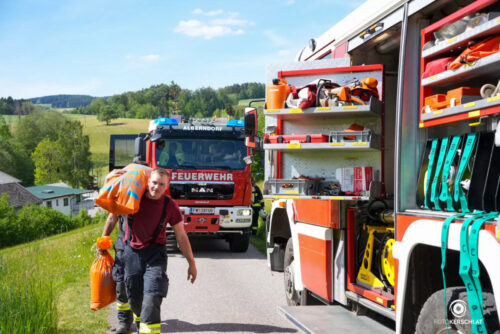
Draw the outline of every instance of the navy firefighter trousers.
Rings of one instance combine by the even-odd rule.
[[[166,273],[167,265],[167,251],[165,245],[153,244],[144,249],[133,249],[128,242],[125,246],[123,259],[125,263],[125,275],[126,289],[130,305],[135,317],[136,322],[140,320],[139,333],[160,333],[161,327],[161,307],[162,299],[167,296],[168,286],[168,278]]]

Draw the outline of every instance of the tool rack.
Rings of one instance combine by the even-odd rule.
[[[380,194],[380,184],[383,180],[383,102],[372,97],[366,105],[359,105],[328,107],[267,109],[263,112],[266,117],[266,125],[276,125],[272,135],[300,135],[316,133],[322,133],[328,136],[328,142],[310,142],[266,143],[262,146],[266,152],[266,158],[270,163],[271,169],[266,171],[266,179],[268,184],[263,187],[269,191],[264,193],[264,198],[277,199],[284,198],[291,199],[348,200],[367,200],[371,197],[368,193],[361,196],[321,196],[317,194],[306,194],[297,187],[290,189],[277,189],[276,184],[281,183],[295,183],[300,175],[305,175],[324,178],[330,180],[335,177],[335,169],[343,167],[370,165],[377,171],[378,179],[374,196]],[[362,79],[367,76],[373,76],[378,80],[380,96],[383,100],[383,65],[370,65],[368,66],[342,67],[328,67],[309,70],[298,70],[282,68],[276,69],[278,77],[286,79],[288,83],[298,86],[303,85],[318,78],[331,80],[340,84],[345,84],[354,79]],[[359,123],[370,129],[359,135],[355,132],[346,132],[345,135],[354,136],[355,140],[338,140],[338,134],[352,123]]]
[[[488,36],[500,34],[500,16],[493,18],[488,21],[449,39],[441,41],[428,49],[422,50],[425,44],[433,39],[433,33],[437,31],[446,25],[454,22],[468,15],[475,13],[496,2],[491,0],[484,1],[476,1],[460,10],[425,28],[421,32],[422,49],[421,61],[420,114],[419,128],[424,128],[447,124],[464,120],[469,121],[474,125],[478,124],[480,118],[500,112],[500,96],[482,99],[456,106],[427,113],[424,112],[424,104],[425,98],[431,95],[464,85],[477,86],[488,83],[496,85],[500,78],[500,53],[496,53],[478,60],[470,64],[466,64],[454,70],[448,70],[422,79],[425,67],[431,60],[447,56],[458,56],[466,48],[468,41],[482,39]]]

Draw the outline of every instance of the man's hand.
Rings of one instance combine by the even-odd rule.
[[[197,271],[195,263],[193,261],[193,263],[189,265],[187,279],[191,281],[191,283],[194,283],[196,279],[197,275]]]
[[[126,170],[122,169],[114,169],[107,175],[105,179],[105,183],[107,182],[112,178],[126,173]]]
[[[184,229],[183,223],[182,221],[172,226],[176,237],[177,242],[181,251],[185,257],[189,265],[187,279],[193,283],[196,279],[197,275],[197,271],[195,262],[190,243],[187,235]]]

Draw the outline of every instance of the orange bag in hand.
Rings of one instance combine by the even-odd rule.
[[[125,167],[126,173],[110,179],[99,192],[98,197],[95,202],[104,209],[114,214],[120,215],[135,214],[139,209],[140,200],[146,189],[149,176],[152,169],[149,167],[137,164],[130,164]]]
[[[90,306],[92,310],[96,311],[112,303],[116,300],[116,284],[112,276],[112,268],[114,261],[113,257],[106,251],[105,254],[101,254],[93,263],[90,270],[91,288],[91,301]],[[103,238],[98,238],[97,245],[99,249],[109,249],[111,246],[110,237],[101,237]]]

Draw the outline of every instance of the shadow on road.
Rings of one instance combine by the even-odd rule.
[[[265,255],[256,250],[254,246],[250,245],[246,253],[230,252],[228,243],[225,241],[220,239],[198,238],[190,238],[190,241],[195,258],[229,259],[266,259]],[[182,253],[178,249],[174,250],[169,247],[169,256],[182,256]]]
[[[266,325],[235,323],[220,323],[194,324],[176,319],[170,319],[162,323],[161,331],[171,333],[181,333],[212,332],[239,333],[239,332],[262,333],[297,333],[297,330],[292,328],[286,328]]]

